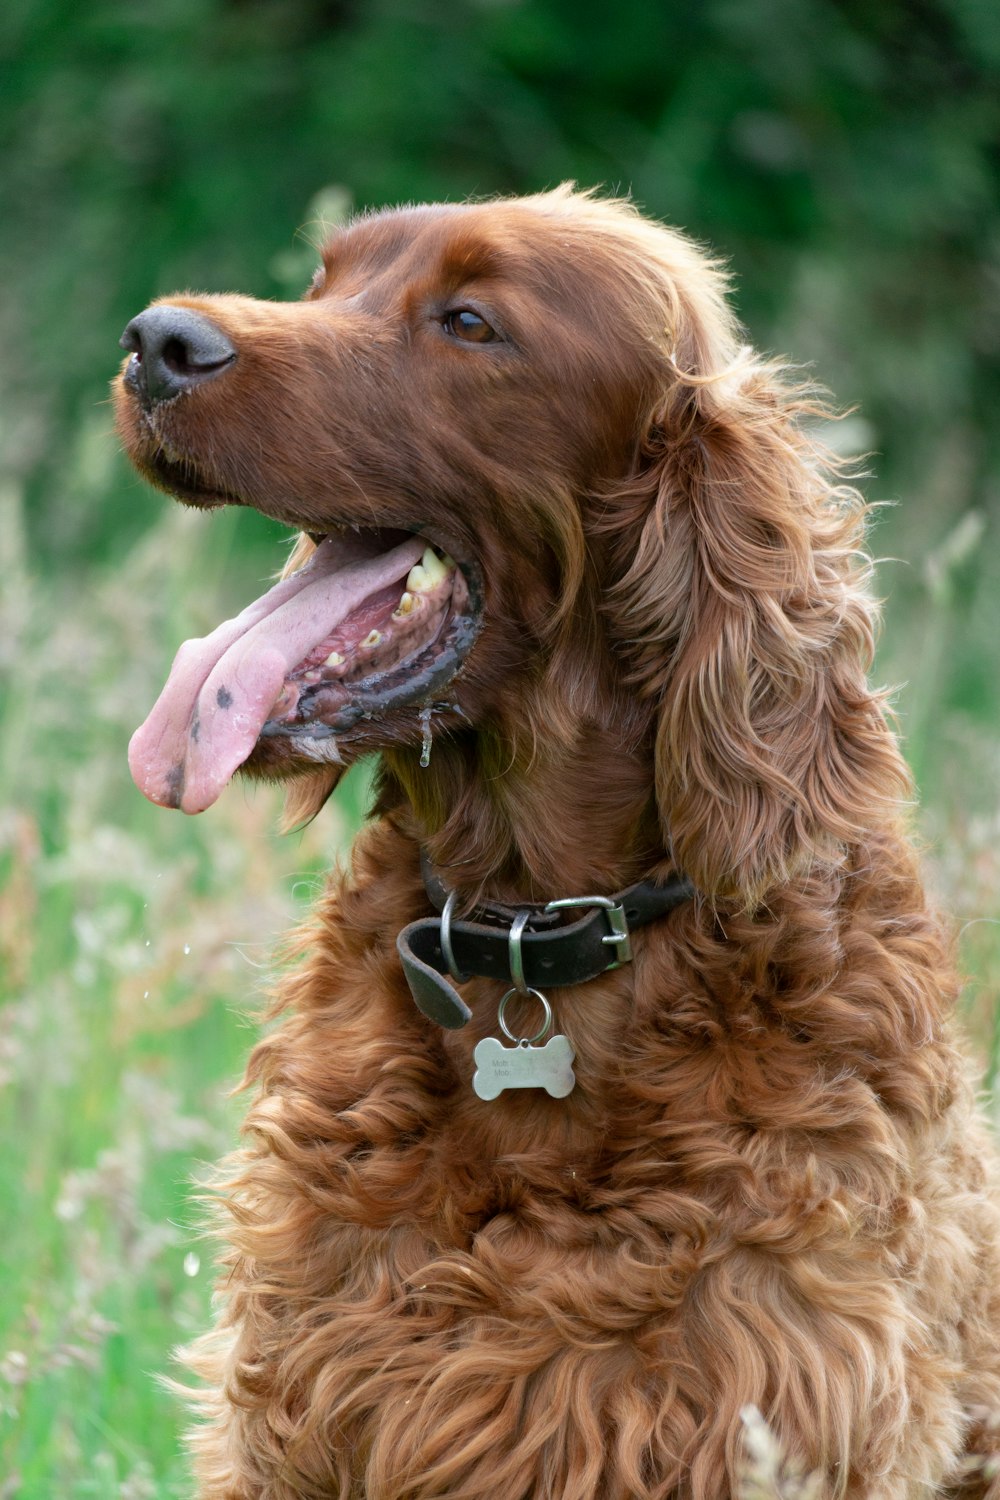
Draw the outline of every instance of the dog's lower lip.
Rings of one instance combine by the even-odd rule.
[[[201,476],[193,465],[188,465],[181,460],[169,458],[167,454],[161,451],[148,461],[148,474],[159,486],[181,501],[205,509],[213,509],[228,505],[244,506],[246,502],[238,495],[202,482]]]

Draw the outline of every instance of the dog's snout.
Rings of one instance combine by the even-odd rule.
[[[126,370],[126,381],[136,389],[145,406],[152,407],[170,400],[195,386],[221,374],[236,359],[236,350],[223,332],[205,316],[191,309],[171,304],[161,304],[147,309],[129,322],[120,339],[121,346],[133,355]]]

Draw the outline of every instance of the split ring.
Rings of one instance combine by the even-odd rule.
[[[553,1017],[552,1008],[546,996],[534,988],[528,987],[522,991],[515,987],[508,990],[499,1003],[497,1020],[501,1030],[508,1039],[518,1045],[535,1045],[543,1039],[551,1028]],[[517,1037],[508,1027],[505,1020],[505,1011],[508,1001],[515,995],[530,996],[537,1000],[543,1008],[544,1014],[543,1024],[538,1032],[532,1037]]]

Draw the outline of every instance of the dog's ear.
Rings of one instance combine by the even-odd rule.
[[[614,498],[618,581],[611,600],[613,629],[633,664],[635,682],[656,702],[655,785],[666,838],[679,865],[707,895],[752,907],[814,860],[842,861],[845,847],[894,807],[906,786],[905,771],[885,721],[882,701],[865,683],[873,651],[874,605],[865,590],[870,567],[860,550],[863,507],[855,491],[832,481],[824,456],[800,424],[818,411],[815,401],[785,385],[780,368],[747,357],[718,380],[679,375],[656,411],[632,481]]]

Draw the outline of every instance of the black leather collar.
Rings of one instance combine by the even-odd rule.
[[[684,877],[677,877],[660,886],[647,881],[636,884],[610,898],[595,897],[567,898],[552,911],[553,903],[515,908],[492,904],[476,907],[467,919],[451,919],[447,904],[449,892],[426,861],[422,862],[427,895],[444,917],[423,918],[409,924],[398,935],[397,948],[413,998],[424,1015],[447,1029],[459,1029],[471,1019],[471,1012],[446,975],[460,982],[474,975],[516,985],[511,963],[511,928],[521,915],[519,950],[525,984],[535,990],[584,983],[632,958],[627,933],[670,912],[694,896],[694,886]],[[586,913],[571,924],[562,924],[560,907],[577,906]],[[450,939],[451,963],[446,955]]]

